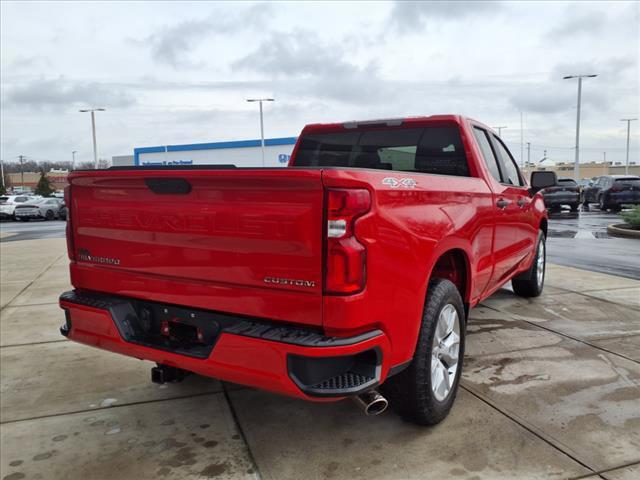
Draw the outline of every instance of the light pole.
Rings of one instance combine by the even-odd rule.
[[[96,108],[92,109],[82,109],[78,112],[84,113],[89,112],[91,113],[92,133],[93,142],[94,164],[94,168],[98,170],[98,162],[97,149],[96,140],[95,117],[95,111],[105,111],[105,108]]]
[[[627,130],[626,151],[626,158],[625,171],[625,175],[628,175],[629,161],[629,157],[630,135],[630,123],[633,121],[639,120],[636,118],[628,118],[624,119],[620,120],[623,121],[627,122]]]
[[[78,152],[74,150],[73,152],[72,150],[72,159],[71,170],[74,170],[75,166],[75,154]]]
[[[529,142],[526,143],[527,147],[527,169],[529,168],[530,164],[530,155],[531,143]]]
[[[247,99],[246,102],[259,102],[260,120],[261,140],[262,162],[262,167],[266,166],[265,165],[265,148],[264,135],[263,112],[263,102],[272,102],[276,100],[272,98],[256,98],[254,99]]]
[[[576,132],[575,156],[574,167],[574,175],[576,180],[580,180],[579,153],[579,141],[580,125],[581,103],[582,78],[593,78],[597,76],[597,74],[582,74],[580,75],[572,75],[564,76],[563,79],[569,79],[578,78],[578,88],[577,109]]]
[[[499,126],[491,128],[496,129],[498,130],[498,136],[501,137],[501,133],[502,129],[504,129],[509,128],[506,126]]]

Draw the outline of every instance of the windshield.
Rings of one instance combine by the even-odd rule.
[[[349,167],[404,171],[446,175],[469,176],[467,161],[458,127],[434,127],[421,128],[405,128],[388,130],[348,131],[305,135],[301,138],[295,160],[295,167],[327,166],[332,167]]]

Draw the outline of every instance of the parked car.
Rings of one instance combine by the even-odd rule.
[[[477,121],[453,115],[431,117],[308,125],[299,136],[288,168],[146,167],[71,172],[66,196],[72,219],[67,238],[73,289],[59,297],[66,320],[60,331],[71,340],[157,363],[152,370],[153,382],[179,381],[188,371],[314,401],[331,401],[353,396],[368,414],[381,413],[389,402],[405,418],[421,425],[443,421],[454,402],[462,368],[468,310],[510,281],[517,296],[538,297],[544,286],[547,215],[540,189],[556,185],[555,172],[534,172],[529,187],[506,145],[492,130]]]
[[[60,203],[60,208],[58,212],[58,217],[62,220],[67,220],[67,209],[66,204],[64,200],[63,199]]]
[[[62,201],[56,198],[42,198],[28,201],[16,206],[14,215],[18,221],[28,221],[31,219],[38,219],[53,220],[58,217]]]
[[[618,175],[610,175],[598,177],[593,186],[585,189],[583,196],[583,203],[587,209],[591,203],[597,203],[601,210],[605,211],[610,209],[614,211],[620,211],[623,205],[627,204],[632,205],[636,205],[640,204],[640,176]]]
[[[542,191],[543,196],[546,207],[551,210],[560,210],[561,206],[565,205],[569,206],[572,212],[577,212],[581,203],[580,198],[581,194],[579,185],[576,181],[570,178],[561,178],[563,177],[557,179],[557,185],[552,187],[547,188]]]
[[[30,201],[31,197],[24,195],[9,195],[5,196],[0,196],[0,219],[4,220],[11,219],[15,219],[14,214],[16,206],[23,203]]]

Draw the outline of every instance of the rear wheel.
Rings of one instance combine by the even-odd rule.
[[[516,295],[523,297],[537,297],[542,293],[544,282],[546,266],[546,258],[545,237],[542,231],[539,231],[535,257],[529,270],[512,279],[512,286]]]
[[[448,415],[456,396],[463,361],[465,332],[465,312],[461,296],[454,284],[447,279],[434,279],[429,284],[418,341],[411,365],[395,376],[390,378],[382,387],[389,398],[391,407],[406,420],[421,425],[433,425],[439,423]]]
[[[608,210],[608,206],[605,202],[604,196],[602,195],[601,194],[598,200],[599,207],[601,211],[606,211]]]
[[[573,203],[575,204],[570,204],[571,213],[572,212],[578,212],[579,208],[579,203]]]
[[[47,210],[46,214],[45,215],[45,220],[54,220],[55,216],[55,213],[51,210]]]

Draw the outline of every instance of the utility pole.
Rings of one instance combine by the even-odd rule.
[[[597,76],[597,74],[582,74],[580,75],[572,75],[564,76],[563,79],[569,79],[578,78],[578,86],[577,109],[576,132],[575,156],[574,167],[574,175],[576,180],[580,180],[579,152],[579,141],[580,125],[581,103],[582,78],[593,78]]]
[[[94,108],[90,109],[82,109],[78,112],[84,113],[89,112],[91,113],[92,135],[93,144],[94,162],[94,169],[98,169],[97,143],[96,140],[95,116],[95,111],[105,111],[105,108]]]
[[[262,162],[262,167],[265,167],[265,148],[263,118],[263,102],[272,102],[276,100],[272,98],[255,98],[253,99],[247,99],[246,102],[259,102],[260,120],[261,140]]]
[[[23,155],[19,155],[20,167],[21,179],[21,183],[22,193],[24,193],[24,181],[23,162],[25,157]]]
[[[2,179],[2,185],[3,191],[4,191],[6,187],[5,183],[4,170],[4,163],[0,158],[0,175]]]
[[[627,123],[627,129],[626,150],[625,176],[626,175],[628,175],[629,162],[629,158],[630,136],[630,123],[637,120],[637,118],[627,118],[625,119],[621,119],[621,121],[626,121]]]
[[[520,159],[521,167],[524,162],[524,144],[523,137],[524,139],[523,130],[523,113],[524,112],[520,111],[520,140],[521,152]]]
[[[501,137],[501,133],[502,129],[504,129],[509,128],[506,126],[496,126],[491,128],[498,130],[498,136]]]
[[[607,165],[606,160],[606,152],[603,152],[603,175],[606,175],[606,169]]]
[[[74,150],[73,152],[72,150],[72,159],[71,170],[74,170],[75,166],[75,154],[78,152]]]
[[[531,143],[529,142],[527,142],[527,169],[530,165],[530,155]]]

